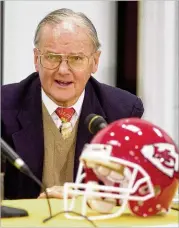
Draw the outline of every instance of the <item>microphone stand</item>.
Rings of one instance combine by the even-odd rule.
[[[28,212],[26,210],[18,208],[6,206],[1,205],[3,204],[2,198],[3,200],[4,196],[4,173],[1,173],[1,195],[0,210],[1,214],[0,215],[1,218],[20,217],[24,216],[28,216]],[[2,169],[3,170],[5,170],[5,160],[6,160],[4,156],[3,156],[1,152],[1,164],[2,162],[1,166],[3,166]]]
[[[3,218],[17,217],[21,217],[28,216],[28,212],[26,210],[18,208],[6,206],[1,205],[0,209],[1,211],[1,215],[0,217]]]
[[[24,162],[6,142],[1,138],[1,152],[2,156],[1,156],[3,165],[5,166],[6,161],[5,161],[6,159],[15,167],[21,172],[28,176],[32,179],[44,190],[46,197],[48,205],[49,211],[49,218],[53,217],[52,216],[51,206],[50,203],[46,189],[44,185],[32,172],[29,168]],[[23,209],[5,206],[0,205],[1,213],[1,218],[16,217],[28,216],[28,212],[27,211]],[[3,182],[1,179],[1,183],[3,186]],[[3,167],[4,169],[5,171],[5,167]],[[2,187],[1,190],[2,191]],[[2,192],[1,193],[2,196]]]

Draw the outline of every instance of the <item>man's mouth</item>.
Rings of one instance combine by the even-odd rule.
[[[64,87],[71,85],[73,82],[72,81],[68,81],[67,83],[67,81],[55,80],[56,83],[61,86]]]

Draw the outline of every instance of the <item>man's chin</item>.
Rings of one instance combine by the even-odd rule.
[[[73,97],[64,97],[66,98],[62,97],[56,97],[54,101],[57,105],[62,106],[68,107],[71,106],[76,103],[76,99]]]

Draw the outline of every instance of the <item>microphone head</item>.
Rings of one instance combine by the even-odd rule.
[[[88,129],[92,134],[96,134],[98,131],[107,126],[107,123],[103,117],[99,115],[95,114],[90,114],[86,117],[85,121],[86,122],[84,122]]]

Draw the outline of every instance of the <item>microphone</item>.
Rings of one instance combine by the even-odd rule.
[[[86,117],[85,121],[86,122],[84,122],[88,129],[92,134],[95,134],[99,131],[107,126],[107,122],[105,120],[102,116],[95,114],[90,114]]]
[[[31,171],[30,170],[23,160],[19,157],[7,143],[1,138],[1,152],[4,157],[14,166],[22,172],[27,175],[31,175]]]
[[[1,151],[3,156],[14,166],[23,173],[25,174],[35,181],[44,191],[45,192],[49,210],[50,217],[51,219],[52,215],[50,203],[47,192],[45,187],[39,179],[34,175],[25,162],[21,159],[19,155],[15,153],[15,151],[1,138]],[[26,211],[21,209],[8,207],[2,206],[1,209],[1,217],[12,217],[27,216],[28,214]]]

